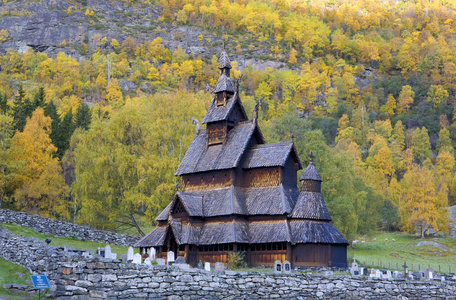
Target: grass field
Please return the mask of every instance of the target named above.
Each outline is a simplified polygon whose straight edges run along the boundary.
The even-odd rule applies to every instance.
[[[423,239],[419,237],[398,233],[378,233],[362,240],[361,238],[359,242],[348,249],[348,261],[350,267],[354,257],[356,258],[360,266],[365,264],[367,268],[371,268],[373,263],[375,268],[381,268],[396,270],[396,265],[398,265],[400,270],[405,261],[410,269],[418,270],[418,265],[425,269],[429,266],[438,272],[440,267],[441,272],[449,273],[451,267],[451,272],[456,272],[456,239],[445,237],[428,237]],[[415,246],[420,242],[427,242],[436,243],[442,246],[434,245]],[[365,244],[360,242],[365,240]],[[393,243],[392,239],[396,240]]]

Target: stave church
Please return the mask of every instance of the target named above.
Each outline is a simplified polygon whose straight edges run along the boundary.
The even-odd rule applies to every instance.
[[[230,252],[243,251],[246,263],[250,266],[273,266],[275,261],[290,261],[293,266],[318,266],[347,267],[347,241],[331,223],[331,217],[321,193],[322,180],[313,163],[312,152],[309,163],[300,179],[300,187],[297,186],[297,172],[302,166],[293,141],[267,144],[257,123],[258,105],[254,109],[253,118],[249,120],[230,74],[231,64],[228,56],[224,51],[219,58],[220,75],[215,88],[215,95],[203,120],[206,129],[198,129],[175,174],[182,179],[182,190],[176,192],[172,202],[156,217],[158,225],[134,245],[143,253],[154,247],[158,257],[166,258],[166,252],[173,251],[178,256],[183,256],[190,265],[196,266],[198,262],[228,262]]]

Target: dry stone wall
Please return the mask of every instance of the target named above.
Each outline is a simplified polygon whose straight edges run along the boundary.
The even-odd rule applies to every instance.
[[[271,299],[275,298],[296,299],[365,299],[456,299],[456,277],[447,276],[445,282],[437,281],[412,281],[379,279],[345,276],[320,276],[308,274],[296,273],[289,275],[280,275],[258,272],[241,272],[227,271],[216,274],[204,270],[192,269],[184,271],[164,266],[155,266],[141,265],[101,258],[88,258],[66,251],[61,247],[50,246],[34,238],[26,238],[13,234],[4,228],[0,228],[0,256],[6,259],[24,266],[31,271],[48,275],[52,286],[52,295],[59,299],[166,299],[170,300],[185,299]]]
[[[39,215],[30,215],[26,213],[13,211],[6,209],[0,209],[0,223],[10,223],[16,225],[27,227],[41,233],[62,237],[74,237],[91,241],[94,241],[123,246],[133,246],[140,238],[136,236],[126,235],[105,231],[91,229],[87,227],[38,216]]]

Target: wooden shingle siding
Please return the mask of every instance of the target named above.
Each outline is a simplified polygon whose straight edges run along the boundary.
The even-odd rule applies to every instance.
[[[208,124],[207,127],[206,131],[207,135],[207,142],[208,146],[214,145],[217,144],[221,144],[225,140],[227,133],[227,129],[226,122],[222,121],[220,122],[216,122]]]
[[[273,168],[263,168],[249,169],[244,171],[243,186],[246,187],[260,187],[277,186],[281,184],[281,171],[280,167],[275,167]]]
[[[222,170],[220,171],[204,172],[202,173],[185,175],[182,177],[183,191],[188,192],[209,189],[223,188],[228,187],[234,184],[234,172],[231,170]]]

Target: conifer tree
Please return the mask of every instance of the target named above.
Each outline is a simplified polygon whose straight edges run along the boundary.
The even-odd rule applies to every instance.
[[[70,108],[59,125],[56,143],[57,149],[58,147],[57,153],[57,157],[62,158],[66,150],[68,149],[69,145],[70,139],[75,129],[75,125],[73,121],[73,118],[72,109]]]
[[[75,124],[76,128],[81,128],[88,131],[91,120],[91,113],[89,107],[84,103],[78,107],[78,108],[75,115]]]
[[[25,92],[22,85],[20,85],[18,90],[18,94],[15,101],[14,117],[15,130],[17,130],[22,131],[26,123],[26,119],[32,115],[33,109],[33,105],[31,104],[29,99],[25,97]]]
[[[45,92],[43,87],[40,87],[38,92],[35,94],[33,104],[33,110],[34,110],[38,107],[46,108],[45,107]]]
[[[57,144],[59,125],[60,121],[55,104],[51,100],[46,106],[44,109],[44,115],[50,117],[52,121],[51,126],[51,130],[50,137],[52,141],[53,144],[57,147],[56,142]]]
[[[0,93],[0,113],[2,113],[6,114],[7,112],[8,107],[7,102],[7,97],[6,93]]]

